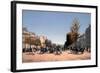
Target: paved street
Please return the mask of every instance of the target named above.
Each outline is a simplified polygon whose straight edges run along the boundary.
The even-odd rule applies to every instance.
[[[85,54],[73,54],[66,52],[61,52],[63,53],[59,55],[51,54],[37,54],[33,55],[32,53],[28,54],[30,53],[23,53],[22,58],[23,63],[34,62],[38,62],[51,61],[62,61],[67,60],[65,61],[70,60],[84,60],[91,59],[91,53],[85,52],[83,53]]]

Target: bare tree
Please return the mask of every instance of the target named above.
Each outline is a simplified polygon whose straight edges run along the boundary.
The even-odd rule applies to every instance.
[[[66,37],[66,41],[64,47],[65,45],[65,49],[66,48],[70,45],[76,42],[77,42],[77,41],[79,34],[79,26],[80,28],[79,20],[76,18],[75,18],[72,23],[72,25],[70,29],[71,29],[71,32],[67,33]]]
[[[77,18],[75,18],[72,23],[71,30],[71,32],[76,32],[77,34],[80,26],[79,21]]]

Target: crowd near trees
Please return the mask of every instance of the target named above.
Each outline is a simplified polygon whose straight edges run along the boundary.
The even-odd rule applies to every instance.
[[[90,52],[91,50],[91,27],[90,26],[92,25],[87,26],[87,27],[84,33],[83,34],[79,34],[79,30],[78,32],[80,26],[79,23],[79,21],[75,19],[73,22],[71,29],[71,32],[67,33],[66,40],[66,41],[64,45],[65,50],[70,50],[73,52],[71,53],[76,53],[76,54],[80,52],[83,53],[84,53],[84,51]]]
[[[69,51],[74,54],[78,54],[80,51],[82,55],[83,54],[85,50],[89,52],[91,51],[91,35],[90,37],[91,33],[91,28],[90,24],[88,28],[88,25],[85,31],[82,35],[80,35],[78,29],[79,31],[80,26],[79,21],[76,19],[74,19],[72,25],[70,29],[72,30],[66,34],[66,38],[65,43],[64,45],[60,45],[58,44],[52,43],[52,41],[48,39],[44,36],[37,36],[35,33],[31,32],[28,31],[27,28],[24,27],[23,30],[23,52],[32,52],[33,54],[37,53],[40,54],[49,53],[53,53],[57,55],[61,54],[63,51]]]
[[[50,42],[52,41],[48,39],[44,36],[37,36],[35,33],[31,32],[33,33],[29,32],[26,28],[23,28],[23,52],[32,52],[33,54],[36,53],[42,54],[45,53],[51,53],[60,54],[61,53],[62,45],[58,45],[54,43]]]

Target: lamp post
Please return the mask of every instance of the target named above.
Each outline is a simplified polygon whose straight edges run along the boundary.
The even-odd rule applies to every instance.
[[[29,35],[30,45],[30,50],[31,48],[31,33],[29,31]]]

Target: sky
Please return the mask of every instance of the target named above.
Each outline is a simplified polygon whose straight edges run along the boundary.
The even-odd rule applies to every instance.
[[[22,21],[23,27],[25,27],[29,30],[27,31],[33,32],[37,35],[39,36],[42,35],[46,36],[48,39],[52,41],[52,43],[60,44],[64,44],[64,43],[66,40],[66,35],[69,31],[70,33],[70,28],[72,25],[74,19],[77,18],[80,24],[80,25],[79,33],[81,34],[85,32],[85,30],[89,25],[90,23],[91,25],[91,14],[89,13],[84,13],[68,12],[62,12],[48,11],[44,11],[28,10],[23,10],[22,13]]]

